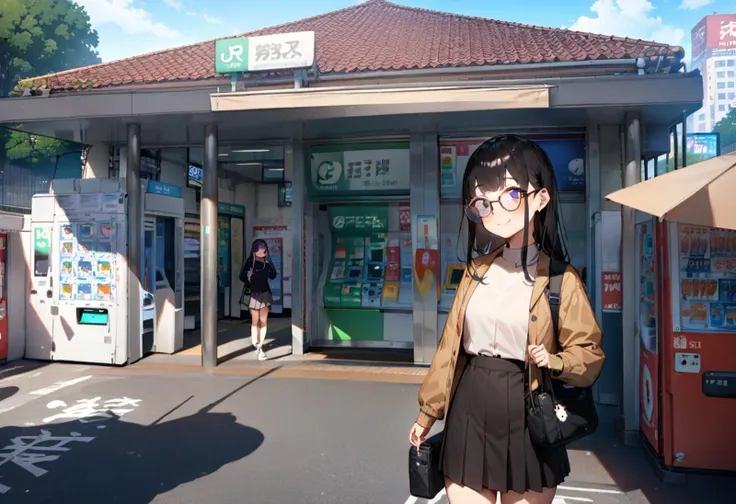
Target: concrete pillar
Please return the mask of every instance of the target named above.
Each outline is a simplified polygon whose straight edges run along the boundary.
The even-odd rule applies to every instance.
[[[415,258],[417,248],[439,248],[439,219],[440,215],[438,151],[438,139],[436,134],[412,134],[410,138],[410,178],[411,182],[410,197],[412,220],[412,257]],[[413,320],[414,362],[420,364],[430,364],[433,356],[436,351],[440,336],[437,323],[437,299],[435,290],[422,297],[414,284],[413,299]],[[428,230],[429,240],[425,243],[418,243],[419,227],[418,216],[427,216],[430,225]],[[437,283],[443,280],[437,277]]]
[[[636,289],[635,266],[636,255],[635,246],[635,212],[631,207],[621,206],[622,224],[622,241],[621,256],[623,307],[622,314],[623,354],[623,420],[624,442],[635,444],[639,427],[639,385],[638,360],[639,343],[635,332],[636,316]],[[640,115],[634,111],[626,114],[625,125],[625,162],[623,176],[623,188],[639,183],[641,176],[641,140],[642,128]]]
[[[128,323],[128,362],[134,362],[142,357],[142,308],[141,289],[142,257],[143,253],[142,234],[143,207],[141,182],[140,177],[140,124],[129,124],[127,128],[126,169],[126,184],[128,211],[128,310],[129,314]]]
[[[304,268],[305,260],[304,239],[309,224],[306,214],[306,189],[308,182],[306,175],[306,158],[301,140],[297,140],[285,150],[285,164],[289,163],[292,183],[292,206],[290,210],[292,215],[291,223],[292,231],[292,265],[291,269],[292,295],[292,354],[297,355],[302,355],[309,349],[309,341],[307,332],[307,310],[311,303],[307,301],[306,285],[311,285],[313,271],[305,271],[311,268]]]
[[[217,267],[218,252],[217,245],[218,199],[218,151],[217,126],[209,123],[205,126],[204,139],[202,199],[201,204],[201,287],[201,324],[202,346],[202,366],[208,369],[214,369],[217,365],[217,306],[218,300]]]

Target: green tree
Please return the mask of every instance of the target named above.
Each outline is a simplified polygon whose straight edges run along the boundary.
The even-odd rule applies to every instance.
[[[736,142],[736,106],[729,111],[729,113],[714,126],[713,131],[720,133],[720,141],[722,147],[730,144]]]
[[[13,90],[20,79],[39,76],[101,62],[97,53],[98,35],[91,27],[89,17],[85,9],[71,0],[0,0],[0,96],[6,96]]]
[[[0,132],[0,139],[4,140],[5,154],[7,160],[16,161],[21,161],[28,165],[33,165],[53,159],[58,155],[64,153],[69,150],[68,143],[62,140],[44,136],[36,135],[22,131],[3,128]]]

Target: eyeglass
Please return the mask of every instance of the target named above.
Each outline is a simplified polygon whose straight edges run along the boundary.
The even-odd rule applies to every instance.
[[[493,204],[498,203],[500,207],[509,212],[513,212],[519,208],[522,198],[537,192],[538,191],[525,191],[518,187],[509,187],[503,191],[497,200],[490,200],[484,197],[478,196],[474,197],[465,208],[466,214],[471,221],[478,222],[484,218],[490,216],[494,211]]]

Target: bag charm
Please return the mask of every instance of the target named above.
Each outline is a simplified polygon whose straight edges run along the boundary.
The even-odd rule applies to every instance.
[[[557,417],[557,418],[560,422],[564,422],[566,421],[568,417],[566,409],[564,405],[559,403],[558,402],[555,406],[555,413]]]

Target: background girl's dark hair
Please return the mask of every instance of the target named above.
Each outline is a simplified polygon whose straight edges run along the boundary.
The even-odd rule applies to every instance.
[[[251,255],[254,255],[260,248],[264,248],[267,256],[269,255],[269,251],[268,246],[266,241],[262,239],[255,239],[252,243],[251,251]]]
[[[547,189],[550,199],[547,205],[534,216],[534,240],[541,250],[551,258],[563,262],[570,262],[564,237],[564,226],[558,211],[558,197],[555,176],[550,160],[542,148],[533,141],[514,135],[500,135],[487,140],[477,148],[468,160],[462,183],[462,203],[464,209],[475,195],[476,187],[480,187],[483,191],[496,191],[504,186],[504,181],[507,171],[524,191],[530,183],[535,190]],[[469,229],[466,253],[466,261],[470,269],[474,254],[480,255],[489,253],[499,242],[499,238],[487,231],[481,222],[477,224],[468,220]],[[527,269],[528,243],[528,206],[525,196],[522,201],[524,212],[523,244],[521,254],[523,271],[527,280],[532,281]],[[463,221],[467,220],[464,214]]]

